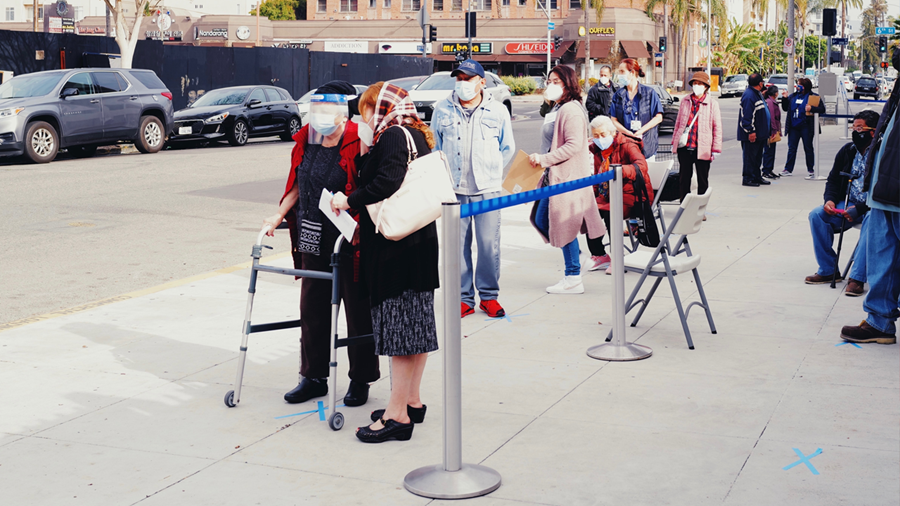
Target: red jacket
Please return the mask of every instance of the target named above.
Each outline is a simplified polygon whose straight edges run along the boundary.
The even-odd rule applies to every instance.
[[[640,167],[647,191],[648,197],[652,202],[654,195],[646,161],[641,148],[641,141],[617,132],[612,145],[602,153],[595,143],[591,142],[589,149],[594,156],[594,175],[609,170],[609,164],[623,164],[623,207],[624,217],[628,217],[635,202],[634,189],[633,183],[636,177],[636,167]],[[609,201],[602,195],[598,195],[596,199],[599,209],[608,211],[610,207]],[[608,188],[608,183],[602,183]]]
[[[358,124],[348,121],[345,128],[342,146],[340,150],[340,165],[347,174],[347,182],[344,193],[349,196],[357,187],[357,179],[356,158],[360,153],[360,140],[358,136]],[[308,138],[309,125],[300,129],[293,137],[295,144],[291,154],[291,164],[284,194],[279,202],[283,200],[294,186],[296,177],[296,169],[302,161]],[[288,223],[291,237],[292,250],[295,268],[302,269],[301,254],[292,248],[298,241],[298,232],[295,212],[290,212],[284,217]],[[350,210],[351,215],[358,220],[357,211]],[[354,253],[358,258],[358,250]]]

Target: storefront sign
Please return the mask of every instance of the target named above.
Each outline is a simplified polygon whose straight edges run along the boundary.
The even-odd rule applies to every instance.
[[[468,43],[441,43],[441,54],[455,54],[458,52],[464,52],[468,50]],[[474,43],[472,51],[473,54],[492,54],[492,43]]]
[[[228,39],[228,28],[218,28],[202,29],[195,26],[195,39],[204,37],[215,38],[221,38]]]
[[[506,54],[547,54],[550,44],[543,42],[539,43],[507,43],[505,46],[505,50]]]
[[[279,48],[298,49],[307,48],[314,41],[310,40],[298,40],[300,41],[281,42],[273,43],[271,47],[275,48]]]
[[[368,53],[368,41],[363,41],[336,40],[332,41],[324,41],[324,51],[329,52],[356,53]]]
[[[65,18],[50,16],[45,17],[47,21],[47,33],[75,33],[75,24],[73,18]]]
[[[79,26],[77,30],[78,34],[85,35],[105,35],[105,27],[91,27]]]
[[[615,37],[615,27],[591,27],[589,31],[590,35],[595,35],[603,37]]]
[[[183,31],[178,30],[176,31],[169,31],[147,30],[145,33],[145,39],[152,40],[179,41],[183,40]]]
[[[381,54],[421,54],[423,50],[422,42],[380,42],[378,45],[378,52]],[[427,43],[425,47],[426,53],[432,53],[432,43]]]

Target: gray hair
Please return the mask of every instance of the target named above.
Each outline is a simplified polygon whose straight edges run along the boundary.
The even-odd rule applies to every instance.
[[[602,64],[599,69],[600,70],[606,68],[610,70],[610,72],[612,72],[612,68],[611,65],[607,64]]]
[[[608,116],[600,115],[591,120],[590,126],[592,130],[597,129],[603,132],[615,134],[616,129],[610,118]]]

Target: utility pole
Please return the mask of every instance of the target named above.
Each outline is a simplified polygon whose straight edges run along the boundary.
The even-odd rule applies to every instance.
[[[468,35],[468,58],[471,59],[473,58],[472,33],[471,18],[473,11],[473,6],[476,0],[469,0],[468,9],[469,13],[466,17],[467,28],[466,31]]]
[[[547,76],[549,79],[549,74],[551,70],[551,50],[552,46],[551,37],[551,31],[550,27],[551,19],[551,14],[549,8],[547,4],[548,0],[536,0],[537,3],[547,16],[548,21],[547,44]]]
[[[585,22],[584,28],[585,30],[584,40],[585,48],[585,69],[584,88],[586,93],[590,89],[590,85],[589,81],[592,67],[591,63],[590,44],[590,29],[589,4],[594,0],[581,0],[584,12]]]
[[[259,47],[260,45],[260,5],[262,2],[262,0],[257,0],[256,11],[256,46]]]
[[[106,5],[105,9],[105,23],[106,37],[110,37],[111,35],[110,18],[110,12],[109,7],[110,6]]]
[[[794,89],[795,77],[795,65],[794,61],[795,45],[791,44],[791,53],[788,53],[788,75],[787,82],[788,94],[792,93]],[[788,11],[788,38],[794,41],[795,25],[795,0],[789,0]]]
[[[707,74],[711,80],[712,79],[711,74],[712,43],[711,36],[711,0],[708,0],[707,34]]]
[[[662,87],[667,90],[667,73],[666,75],[667,67],[667,51],[662,53],[662,72],[663,76],[662,81]],[[667,3],[664,3],[664,37],[666,37],[666,44],[668,40],[668,18]]]
[[[38,22],[38,5],[37,0],[33,0],[32,6],[33,8],[33,32],[37,32]]]

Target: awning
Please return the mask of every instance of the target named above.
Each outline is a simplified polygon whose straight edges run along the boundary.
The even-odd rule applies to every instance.
[[[620,43],[624,51],[629,58],[650,58],[651,56],[646,49],[645,42],[641,41],[624,41],[623,39]]]
[[[608,58],[612,45],[612,41],[602,40],[604,41],[591,41],[590,50],[590,55],[592,59],[597,59]],[[576,57],[578,59],[584,59],[585,57],[584,45],[580,43]]]
[[[652,49],[650,49],[652,53],[656,53],[660,51],[659,50],[658,45],[651,41],[650,42],[646,42],[650,47]]]
[[[552,58],[562,58],[566,52],[570,50],[572,45],[574,41],[565,41],[560,44],[559,48],[555,50],[552,54]]]

